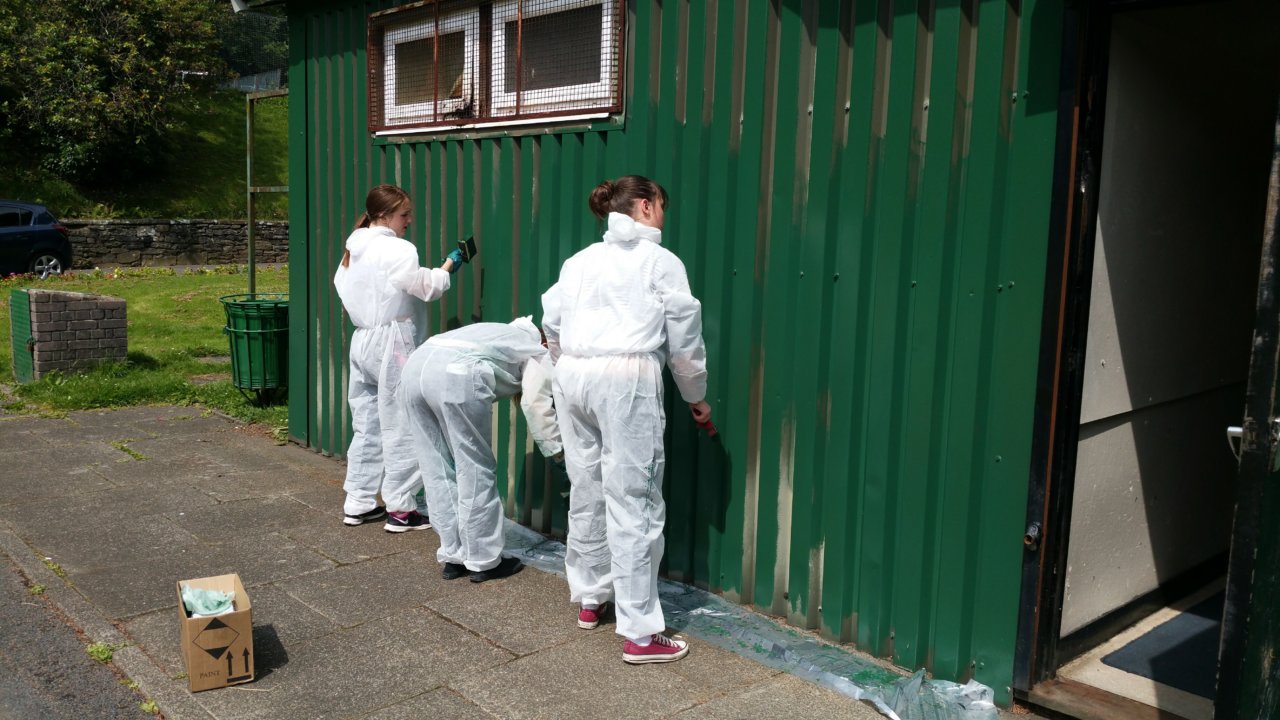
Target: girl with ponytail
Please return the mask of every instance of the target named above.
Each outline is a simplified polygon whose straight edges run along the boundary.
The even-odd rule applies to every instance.
[[[402,369],[409,356],[423,338],[426,328],[417,326],[414,316],[419,303],[436,300],[451,286],[450,275],[461,263],[451,257],[439,268],[420,268],[416,246],[402,238],[412,219],[412,204],[406,192],[393,185],[378,185],[367,194],[365,210],[345,244],[344,254],[333,281],[348,318],[356,327],[350,344],[350,375],[348,393],[353,435],[347,454],[347,471],[345,484],[344,523],[352,526],[387,518],[384,527],[390,533],[430,528],[424,507],[416,500],[423,483],[411,444],[405,413],[397,398]],[[386,506],[379,506],[375,498],[380,491]]]

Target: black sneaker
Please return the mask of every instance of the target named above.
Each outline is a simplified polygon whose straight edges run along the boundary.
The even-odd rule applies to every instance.
[[[423,530],[431,528],[428,517],[414,510],[405,512],[387,512],[387,520],[383,527],[387,532],[400,533],[416,530]]]
[[[515,574],[523,568],[523,564],[519,559],[512,557],[503,557],[497,566],[487,570],[474,572],[471,573],[470,581],[474,583],[478,583],[507,577]]]
[[[446,580],[451,580],[459,578],[467,574],[468,572],[465,565],[445,562],[442,571],[442,578]]]
[[[375,508],[364,513],[356,515],[348,514],[344,515],[343,524],[350,526],[358,526],[366,522],[371,522],[384,518],[387,514],[384,506],[376,506]]]

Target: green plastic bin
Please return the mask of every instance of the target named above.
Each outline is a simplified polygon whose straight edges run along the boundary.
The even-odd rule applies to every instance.
[[[242,391],[255,391],[259,403],[265,402],[279,390],[287,387],[288,360],[288,297],[286,293],[251,293],[224,296],[219,299],[225,309],[226,323],[224,330],[229,339],[233,385]]]

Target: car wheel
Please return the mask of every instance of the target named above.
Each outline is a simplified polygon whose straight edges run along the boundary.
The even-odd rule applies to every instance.
[[[32,258],[29,267],[29,271],[41,279],[45,279],[51,276],[61,275],[65,268],[65,263],[61,257],[56,253],[50,252],[41,252]]]

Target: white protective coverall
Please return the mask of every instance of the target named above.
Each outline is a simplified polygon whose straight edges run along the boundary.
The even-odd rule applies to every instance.
[[[616,602],[617,634],[633,640],[664,631],[666,625],[657,594],[657,573],[664,549],[665,504],[661,492],[665,459],[662,365],[670,367],[681,397],[690,404],[705,399],[706,363],[699,302],[691,293],[683,262],[661,245],[661,231],[639,223],[626,215],[610,212],[604,240],[582,250],[565,262],[558,282],[543,295],[544,329],[555,368],[554,389],[570,484],[566,570],[572,601],[588,605]]]
[[[350,255],[349,267],[338,266],[333,282],[350,321],[356,326],[351,342],[348,399],[352,416],[353,438],[348,449],[344,512],[354,516],[374,509],[380,488],[387,511],[403,512],[417,509],[414,497],[421,480],[404,415],[397,394],[402,368],[425,330],[414,321],[417,302],[437,300],[450,286],[450,275],[444,269],[419,267],[416,247],[383,226],[356,229],[345,242]]]
[[[437,561],[464,565],[470,571],[488,570],[500,563],[503,544],[501,504],[496,485],[496,465],[492,442],[493,401],[521,393],[521,405],[528,420],[530,433],[543,454],[551,458],[562,450],[552,399],[550,361],[537,328],[527,316],[509,323],[477,323],[436,335],[412,353],[405,367],[401,391],[425,485],[432,524],[440,538]]]

